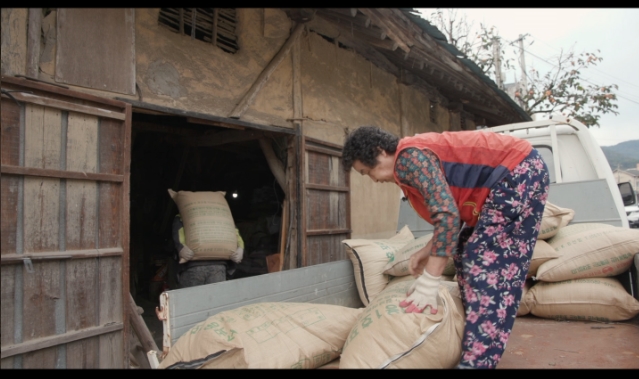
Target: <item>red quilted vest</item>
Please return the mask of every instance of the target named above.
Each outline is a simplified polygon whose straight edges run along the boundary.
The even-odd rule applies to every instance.
[[[402,150],[411,147],[430,150],[436,154],[440,161],[441,166],[458,208],[461,220],[470,226],[474,226],[477,222],[482,207],[493,186],[502,179],[531,152],[532,147],[529,142],[511,136],[482,131],[459,131],[457,132],[428,133],[402,138],[399,142],[395,156],[395,163]],[[432,220],[424,199],[418,190],[412,187],[401,184],[396,172],[395,179],[416,212],[429,223],[433,224]]]

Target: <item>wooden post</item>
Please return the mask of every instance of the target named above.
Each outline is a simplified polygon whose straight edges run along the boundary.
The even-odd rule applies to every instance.
[[[151,351],[159,351],[158,347],[153,339],[151,334],[144,321],[140,314],[138,314],[137,310],[137,306],[135,302],[130,293],[129,292],[127,302],[127,310],[132,327],[140,342],[144,350],[145,354]]]
[[[280,243],[280,251],[279,249],[280,260],[279,271],[282,271],[284,267],[284,261],[287,256],[285,253],[287,247],[289,224],[289,200],[285,199],[283,203],[282,215],[281,220]]]
[[[38,79],[39,69],[40,47],[41,30],[42,20],[42,8],[29,8],[28,15],[27,53],[26,76],[33,78]]]
[[[179,32],[180,34],[184,34],[184,8],[179,8]]]
[[[195,39],[196,25],[196,20],[197,8],[190,8],[192,9],[191,14],[191,38],[192,40]]]
[[[300,36],[304,28],[304,24],[298,23],[289,37],[278,52],[260,74],[248,91],[233,110],[229,117],[232,118],[240,118],[243,113],[248,109],[257,94],[265,84],[268,79],[278,66],[292,47],[294,43]]]
[[[284,169],[281,162],[278,158],[273,150],[272,146],[266,138],[260,138],[259,141],[260,146],[267,160],[268,165],[277,181],[280,186],[286,195],[288,189],[286,183],[285,174]]]
[[[218,8],[214,8],[213,13],[213,20],[212,39],[212,44],[217,47],[217,35],[218,23],[219,13]]]

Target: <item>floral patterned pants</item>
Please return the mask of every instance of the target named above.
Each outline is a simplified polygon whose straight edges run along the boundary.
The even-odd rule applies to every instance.
[[[515,320],[531,258],[535,246],[548,193],[549,179],[546,166],[538,152],[534,150],[503,179],[494,186],[482,209],[479,219],[474,228],[465,225],[461,230],[454,260],[466,315],[466,321],[462,343],[462,356],[459,368],[495,368],[504,351]]]

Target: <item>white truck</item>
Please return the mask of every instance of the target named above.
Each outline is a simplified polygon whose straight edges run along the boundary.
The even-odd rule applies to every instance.
[[[353,307],[362,307],[355,284],[352,265],[348,259],[324,264],[213,284],[163,292],[160,297],[160,307],[156,311],[163,324],[163,353],[167,353],[180,336],[196,324],[219,312],[258,302],[305,302],[331,304]],[[604,223],[625,228],[630,227],[624,207],[637,202],[634,196],[623,199],[604,154],[586,127],[577,121],[560,116],[554,116],[548,120],[512,124],[486,129],[493,132],[510,134],[530,141],[541,153],[549,168],[551,181],[549,199],[553,203],[576,211],[572,223]],[[556,321],[528,316],[517,319],[506,349],[498,368],[637,368],[639,355],[639,316],[624,323],[600,324],[583,321]],[[432,231],[432,226],[421,219],[406,202],[401,202],[398,229],[408,224],[416,238]],[[636,254],[631,269],[618,277],[628,292],[638,299],[639,278],[639,254]]]

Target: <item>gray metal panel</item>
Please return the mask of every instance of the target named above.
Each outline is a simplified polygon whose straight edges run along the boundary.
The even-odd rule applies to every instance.
[[[611,193],[605,179],[592,180],[576,182],[551,184],[549,194],[548,201],[558,206],[575,210],[575,215],[572,224],[579,223],[603,223],[621,227],[622,223]],[[416,238],[433,232],[433,227],[420,217],[410,205],[408,201],[401,201],[398,222],[398,232],[404,225],[408,225]]]
[[[576,182],[551,184],[548,201],[558,206],[575,210],[575,214],[571,224],[580,223],[603,223],[615,226],[622,227],[621,219],[613,199],[613,195],[610,191],[605,179],[598,179]]]
[[[303,302],[339,305],[354,308],[363,307],[355,285],[351,260],[343,260],[308,267],[212,284],[169,291],[165,292],[169,298],[169,311],[172,346],[180,336],[196,324],[215,314],[250,304],[261,302]]]

